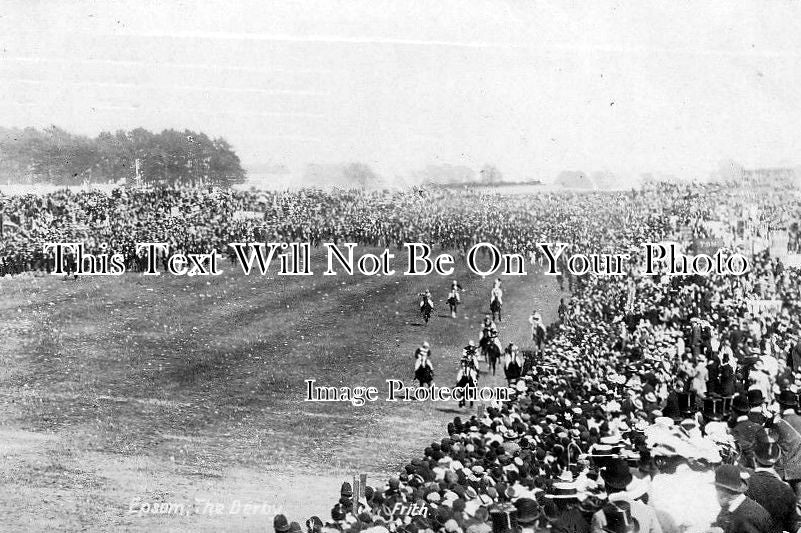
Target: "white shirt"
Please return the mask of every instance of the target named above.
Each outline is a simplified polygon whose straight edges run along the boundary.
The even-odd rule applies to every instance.
[[[737,496],[737,497],[730,501],[728,506],[729,512],[734,512],[742,503],[746,498],[745,494],[741,492],[741,494]]]

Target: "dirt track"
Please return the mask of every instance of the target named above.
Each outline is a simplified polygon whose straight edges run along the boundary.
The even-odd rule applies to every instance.
[[[158,528],[178,531],[261,530],[272,519],[263,512],[280,510],[298,522],[315,513],[326,518],[342,481],[359,472],[368,472],[371,484],[380,485],[432,440],[442,438],[447,421],[461,412],[455,405],[372,403],[359,408],[346,404],[311,404],[302,401],[304,379],[313,378],[325,385],[375,385],[383,392],[385,378],[411,379],[412,352],[422,339],[431,341],[437,382],[448,384],[454,378],[461,346],[477,335],[477,325],[485,312],[491,281],[461,272],[457,276],[466,290],[459,317],[451,320],[445,304],[448,279],[388,277],[269,279],[226,272],[218,278],[143,278],[135,274],[116,279],[84,279],[66,282],[56,278],[0,280],[3,344],[0,348],[0,408],[4,422],[0,429],[0,458],[4,463],[0,502],[0,529],[71,530],[104,531],[115,527],[143,531]],[[541,309],[547,322],[555,316],[559,293],[556,281],[530,273],[526,278],[504,278],[506,317],[501,325],[501,341],[526,345],[530,330],[526,321],[533,308]],[[423,326],[415,313],[415,295],[429,285],[438,303],[430,325]],[[170,516],[133,513],[145,503],[184,503],[185,512]],[[246,503],[256,515],[244,516]]]

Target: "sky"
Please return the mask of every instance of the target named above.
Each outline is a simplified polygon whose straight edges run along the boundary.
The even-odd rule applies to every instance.
[[[399,176],[430,164],[466,165],[477,170],[486,163],[495,164],[508,179],[550,179],[561,170],[605,171],[623,174],[662,172],[688,178],[706,175],[724,160],[734,160],[748,168],[798,164],[801,145],[801,32],[797,31],[801,2],[707,2],[475,0],[223,1],[62,1],[0,0],[0,125],[62,128],[85,135],[141,127],[157,131],[168,128],[200,130],[231,142],[247,168],[280,163],[297,172],[310,163],[364,162],[385,176]]]

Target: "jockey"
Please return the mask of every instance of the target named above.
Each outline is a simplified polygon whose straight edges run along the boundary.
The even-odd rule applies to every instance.
[[[416,349],[415,354],[415,358],[418,360],[422,358],[431,358],[431,352],[429,343],[425,340],[421,345],[421,346]]]
[[[503,293],[501,286],[502,281],[498,278],[495,282],[492,290],[491,291],[491,295],[490,302],[497,300],[500,305],[503,305],[502,299]]]
[[[421,368],[428,367],[433,373],[433,367],[427,354],[421,354],[417,359],[415,363],[415,374]]]
[[[451,308],[451,314],[452,318],[456,318],[456,305],[461,303],[460,295],[461,287],[457,280],[452,280],[452,284],[448,296],[447,301]]]
[[[457,280],[453,279],[451,285],[449,295],[448,297],[451,298],[451,297],[455,298],[456,303],[461,303],[460,294],[462,288]]]
[[[425,289],[427,290],[423,293],[421,293],[421,297],[420,308],[422,309],[426,303],[426,301],[432,310],[433,308],[433,300],[429,289]]]
[[[513,343],[510,342],[508,346],[504,349],[505,361],[505,366],[509,366],[510,362],[515,361],[519,362],[522,368],[522,358],[519,352],[519,347]]]
[[[457,383],[460,383],[464,380],[470,381],[473,386],[478,383],[477,382],[478,375],[476,369],[467,364],[462,363],[459,370],[457,374]]]
[[[531,325],[532,340],[533,340],[538,350],[542,349],[542,344],[544,340],[546,332],[546,327],[538,311],[534,311],[534,313],[530,316],[529,321]]]
[[[485,315],[481,330],[480,341],[489,342],[493,342],[499,347],[499,352],[502,351],[502,347],[498,338],[498,330],[496,325],[490,316],[491,315]]]
[[[461,362],[457,377],[457,387],[473,388],[477,386],[478,380],[478,373],[477,369],[472,367],[464,362]],[[466,400],[463,395],[458,404],[460,408],[466,405]],[[470,407],[473,407],[473,401],[470,401]]]
[[[468,364],[477,370],[479,367],[479,363],[476,344],[473,340],[470,340],[467,346],[464,347],[462,355],[461,364]]]
[[[433,379],[433,367],[427,354],[423,354],[415,361],[414,374],[415,378],[419,381],[421,386],[425,385],[429,387]]]

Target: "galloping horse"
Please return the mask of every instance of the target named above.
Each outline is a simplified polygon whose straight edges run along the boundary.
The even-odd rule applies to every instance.
[[[433,305],[430,292],[426,291],[420,294],[421,300],[419,306],[420,313],[422,314],[425,323],[427,324],[430,319],[433,309]]]
[[[484,356],[493,375],[495,375],[497,362],[501,355],[501,350],[500,348],[493,338],[485,336],[481,339],[480,344],[482,351],[482,355]]]
[[[478,383],[478,374],[476,369],[466,361],[463,361],[460,365],[460,369],[457,375],[457,387],[464,387],[465,389],[472,388],[476,388]],[[459,402],[459,407],[465,406],[466,400],[463,395]],[[470,404],[471,409],[474,403],[471,399]]]
[[[453,279],[447,302],[450,309],[452,318],[456,318],[458,305],[461,303],[460,299],[460,295],[461,287],[457,281]]]
[[[496,283],[491,292],[490,310],[492,314],[492,319],[495,320],[496,313],[499,321],[502,321],[502,298],[503,294],[502,290],[500,286],[500,280],[497,280]]]
[[[499,322],[503,321],[502,320],[502,306],[501,302],[497,298],[493,298],[490,304],[490,308],[492,315],[494,321],[496,314]]]
[[[414,377],[419,383],[419,387],[431,387],[433,384],[433,368],[430,361],[427,356],[423,356],[416,359]]]
[[[511,345],[506,349],[504,369],[508,385],[511,386],[521,377],[523,369],[524,362],[520,356],[516,346]]]
[[[451,314],[451,318],[456,318],[457,314],[457,310],[459,303],[458,294],[454,292],[451,292],[447,300]]]
[[[429,322],[433,308],[429,302],[425,301],[421,306],[420,311],[426,324]]]

